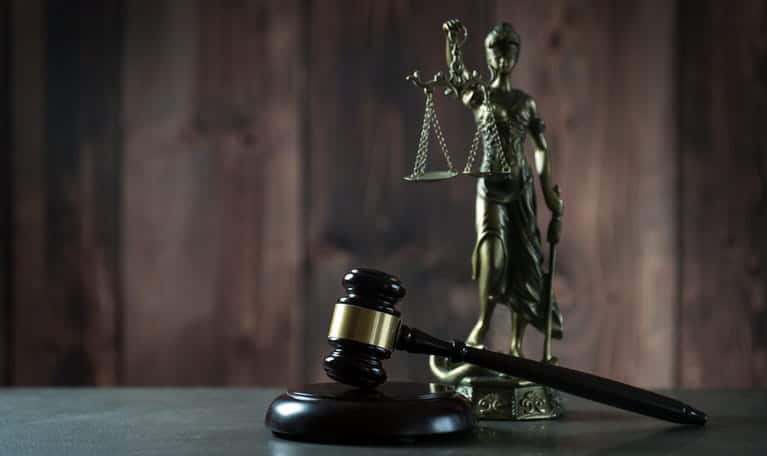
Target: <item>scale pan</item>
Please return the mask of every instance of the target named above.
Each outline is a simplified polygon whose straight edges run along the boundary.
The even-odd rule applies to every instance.
[[[475,172],[466,172],[462,173],[462,174],[478,178],[483,178],[495,176],[506,176],[513,173],[494,172],[490,172],[484,171],[485,172],[477,171]]]
[[[430,182],[446,180],[457,176],[460,174],[456,171],[445,170],[447,171],[430,171],[418,176],[406,176],[402,178],[405,180],[411,182]]]

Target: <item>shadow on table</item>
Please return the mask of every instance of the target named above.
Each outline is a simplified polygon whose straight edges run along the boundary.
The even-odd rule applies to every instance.
[[[516,454],[526,454],[526,450],[533,454],[539,454],[543,451],[551,451],[555,454],[622,454],[627,451],[631,454],[649,454],[658,452],[664,454],[673,450],[679,450],[692,444],[704,436],[706,430],[684,426],[651,430],[644,429],[636,430],[631,429],[609,430],[580,430],[562,435],[557,435],[534,433],[526,433],[521,430],[481,430],[476,446],[489,449],[514,448],[520,451]]]
[[[694,446],[710,454],[717,454],[721,448],[716,447],[717,435],[732,435],[733,431],[740,433],[747,442],[727,442],[728,447],[737,451],[739,445],[746,445],[752,433],[758,439],[759,430],[765,423],[765,418],[745,417],[729,417],[715,418],[705,427],[677,425],[649,419],[643,416],[603,411],[572,412],[564,420],[517,423],[502,423],[484,422],[471,433],[459,435],[437,437],[375,445],[338,446],[315,444],[304,444],[276,439],[271,446],[272,454],[283,456],[306,454],[324,454],[326,449],[329,454],[344,454],[347,448],[352,455],[364,448],[373,452],[377,449],[387,449],[394,453],[401,449],[431,449],[430,453],[453,452],[462,449],[473,451],[480,449],[514,450],[514,455],[537,454],[550,451],[554,454],[584,454],[597,455],[620,454],[664,454],[682,452]]]

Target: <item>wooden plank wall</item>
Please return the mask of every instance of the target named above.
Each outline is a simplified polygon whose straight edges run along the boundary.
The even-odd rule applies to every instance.
[[[565,225],[556,288],[565,316],[566,343],[556,345],[561,358],[584,369],[619,379],[652,386],[672,385],[675,306],[674,248],[676,231],[673,192],[674,175],[672,113],[673,3],[661,0],[620,2],[596,0],[592,1],[500,2],[496,17],[512,20],[523,38],[522,54],[516,76],[517,85],[535,96],[542,116],[547,125],[548,138],[554,157],[554,174],[566,204]],[[543,205],[539,224],[545,227],[549,217]]]
[[[10,37],[11,31],[10,6],[8,2],[1,2],[0,7],[0,105],[2,109],[0,113],[0,385],[9,384],[11,375],[7,365],[11,364],[9,341],[13,318],[11,312],[12,307],[10,302],[12,298],[10,285],[11,275],[11,242],[12,231],[11,227],[13,190],[11,160],[12,141],[11,136],[11,110]]]
[[[124,296],[125,382],[131,384],[278,384],[298,379],[302,322],[299,267],[300,225],[300,120],[298,105],[301,95],[302,73],[297,2],[199,2],[177,1],[146,2],[126,1],[126,43],[123,68],[125,159],[123,194]]]
[[[767,385],[767,265],[764,135],[754,134],[767,100],[764,71],[767,50],[763,3],[749,0],[727,8],[715,2],[575,0],[480,2],[359,1],[129,0],[61,2],[17,0],[10,5],[6,54],[0,49],[0,63],[9,61],[10,130],[9,178],[0,190],[0,230],[12,223],[0,240],[0,374],[9,384],[274,385],[321,379],[326,327],[343,271],[360,264],[398,273],[411,291],[402,307],[410,323],[441,336],[465,337],[476,318],[476,289],[470,278],[474,190],[471,178],[430,185],[406,184],[400,178],[412,165],[423,109],[423,96],[402,79],[415,68],[430,73],[444,68],[442,20],[459,16],[470,30],[465,53],[469,66],[484,71],[483,35],[499,20],[512,21],[524,40],[515,83],[535,96],[548,127],[557,179],[566,201],[565,234],[556,286],[565,317],[566,340],[554,347],[565,364],[649,387]],[[455,160],[461,165],[473,131],[469,114],[452,101],[438,96],[437,109]],[[391,377],[427,378],[425,359],[402,355],[386,364]],[[490,338],[493,348],[506,349],[509,313],[499,309]],[[540,338],[532,334],[525,351],[538,355]],[[435,143],[433,165],[441,165]],[[549,219],[541,204],[540,224]]]
[[[681,306],[679,344],[679,383],[695,387],[744,387],[767,384],[767,143],[763,123],[767,110],[767,3],[754,1],[724,3],[711,0],[704,2],[680,2],[680,27],[678,53],[678,106],[680,182],[680,217],[682,248],[680,263]]]
[[[308,81],[307,207],[307,263],[306,312],[308,322],[329,322],[333,300],[341,294],[340,279],[351,266],[363,265],[398,274],[410,291],[402,308],[413,325],[442,334],[467,334],[476,317],[466,298],[472,291],[470,260],[473,243],[473,189],[471,179],[432,185],[407,184],[400,178],[411,170],[423,114],[423,93],[406,82],[403,77],[417,68],[430,73],[444,67],[444,46],[441,22],[446,17],[462,17],[471,30],[488,30],[493,11],[485,5],[473,5],[468,2],[442,2],[439,10],[417,2],[358,2],[350,0],[315,3],[310,11]],[[471,115],[441,96],[437,101],[445,134],[456,152],[464,150],[472,139]],[[323,379],[322,360],[327,353],[325,323],[306,326],[305,351],[308,380]],[[426,360],[415,357],[397,357],[386,364],[390,377],[424,377],[428,372]],[[466,57],[475,69],[482,61],[478,54],[482,44],[481,35],[471,39]],[[434,143],[433,166],[445,166]]]
[[[118,70],[121,56],[112,51],[120,48],[122,18],[116,2],[51,2],[46,5],[27,1],[14,3],[14,125],[15,139],[14,170],[15,186],[14,317],[14,384],[111,384],[115,382],[117,356],[115,315],[118,297],[118,260],[120,222],[118,202],[120,175]]]

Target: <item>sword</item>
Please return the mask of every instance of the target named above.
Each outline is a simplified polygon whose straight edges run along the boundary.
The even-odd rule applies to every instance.
[[[553,280],[556,268],[557,248],[561,235],[562,227],[562,211],[556,212],[552,211],[552,217],[548,226],[547,235],[547,239],[549,246],[548,272],[545,277],[544,290],[545,308],[546,322],[544,338],[544,348],[543,361],[552,364],[557,364],[558,359],[552,356],[551,351],[551,340],[553,312],[553,303],[554,299],[553,290]],[[555,185],[553,189],[558,199],[560,196],[559,187]]]

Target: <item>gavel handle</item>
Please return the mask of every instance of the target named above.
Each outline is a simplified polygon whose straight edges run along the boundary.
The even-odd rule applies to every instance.
[[[485,350],[468,347],[460,341],[446,341],[435,338],[417,329],[402,325],[397,341],[397,349],[415,353],[420,353],[447,357],[456,362],[465,362],[524,379],[584,398],[626,410],[676,423],[704,425],[708,417],[705,413],[677,400],[655,393],[616,381],[579,371],[546,363]]]

